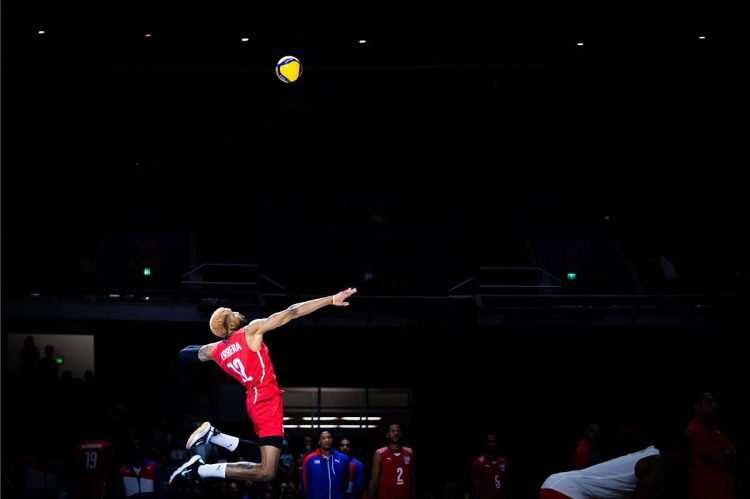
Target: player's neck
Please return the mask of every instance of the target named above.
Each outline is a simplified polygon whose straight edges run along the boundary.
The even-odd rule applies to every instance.
[[[389,443],[389,449],[393,452],[401,452],[402,448],[402,444],[400,443],[391,443],[393,442]]]

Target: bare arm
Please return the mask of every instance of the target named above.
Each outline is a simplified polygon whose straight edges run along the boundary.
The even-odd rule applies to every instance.
[[[214,343],[203,345],[200,349],[198,353],[198,357],[201,362],[211,361],[214,360],[212,354],[214,350],[219,342],[214,342]]]
[[[380,468],[380,454],[376,451],[373,457],[373,460],[371,472],[371,478],[369,486],[369,495],[368,499],[376,499],[377,497],[379,480]]]
[[[348,288],[333,295],[294,304],[289,307],[285,310],[273,314],[267,318],[263,319],[256,319],[244,328],[247,343],[253,351],[259,351],[261,347],[262,337],[264,333],[282,326],[294,319],[307,315],[324,307],[329,305],[340,306],[349,306],[347,299],[356,292],[356,288]]]
[[[212,354],[218,343],[217,341],[215,343],[203,345],[189,345],[181,349],[179,353],[179,359],[184,362],[205,362],[213,359]]]

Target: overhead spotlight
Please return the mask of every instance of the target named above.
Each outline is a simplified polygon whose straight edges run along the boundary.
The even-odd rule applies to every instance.
[[[699,35],[698,38],[700,40],[705,40],[706,38],[706,36],[704,35]]]
[[[249,37],[242,37],[241,40],[241,42],[247,42],[249,41]]]
[[[46,34],[46,31],[42,29],[38,30],[37,33],[38,35],[42,35]]]
[[[578,41],[576,45],[580,47],[584,46],[584,42],[582,41]]]
[[[152,37],[152,33],[150,32],[146,32],[145,34],[144,32],[144,37],[146,38],[150,38]]]
[[[361,39],[357,42],[360,44],[366,44],[367,42],[367,40],[363,39]]]

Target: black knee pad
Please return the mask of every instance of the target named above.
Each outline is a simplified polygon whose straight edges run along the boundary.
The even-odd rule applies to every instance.
[[[276,447],[280,449],[282,448],[283,436],[269,436],[258,439],[258,443],[260,446],[264,446],[268,445]]]

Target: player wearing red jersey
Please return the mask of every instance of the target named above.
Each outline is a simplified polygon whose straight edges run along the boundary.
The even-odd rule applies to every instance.
[[[727,436],[717,427],[716,414],[717,405],[710,392],[699,392],[693,395],[694,416],[687,427],[686,435],[691,447],[691,452],[689,472],[689,499],[733,499],[737,496],[734,481],[734,469],[737,458],[737,453]]]
[[[485,436],[484,441],[484,453],[475,460],[471,468],[471,476],[472,498],[481,499],[505,499],[507,487],[506,480],[508,468],[508,463],[506,459],[498,455],[497,448],[497,438],[496,434],[492,433]]]
[[[391,424],[387,432],[388,446],[379,449],[374,453],[369,491],[369,499],[385,498],[390,499],[411,499],[415,497],[413,458],[413,452],[411,448],[402,445],[401,441],[402,437],[401,427],[397,424]]]
[[[192,482],[202,478],[212,477],[259,481],[269,481],[275,478],[283,440],[283,406],[279,387],[267,347],[264,342],[264,334],[286,324],[292,320],[306,315],[326,306],[349,306],[347,299],[356,292],[356,288],[348,288],[333,295],[294,304],[282,311],[268,317],[254,320],[248,324],[244,316],[227,308],[219,308],[212,315],[210,321],[211,332],[223,340],[211,344],[187,347],[179,353],[183,360],[215,361],[224,371],[247,388],[246,408],[259,439],[260,451],[260,463],[245,462],[206,464],[198,454],[194,456],[174,472],[170,479],[170,486],[175,480]],[[207,421],[191,435],[187,443],[188,448],[210,442],[235,451],[242,442],[237,438],[219,432]]]
[[[78,442],[75,446],[73,459],[71,463],[72,469],[72,497],[76,499],[102,499],[110,495],[112,489],[111,476],[113,469],[112,443],[102,440],[91,439]]]

